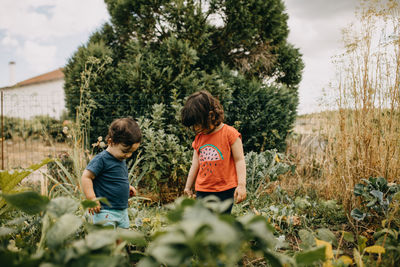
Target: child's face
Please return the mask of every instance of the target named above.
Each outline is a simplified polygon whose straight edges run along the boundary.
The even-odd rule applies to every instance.
[[[127,159],[131,157],[133,152],[137,150],[140,144],[141,143],[136,143],[131,146],[126,146],[126,145],[121,143],[119,144],[114,144],[112,143],[108,145],[110,149],[109,151],[114,157],[120,160],[122,160]]]

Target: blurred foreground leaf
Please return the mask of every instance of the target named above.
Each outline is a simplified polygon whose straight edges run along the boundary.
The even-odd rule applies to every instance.
[[[14,194],[2,194],[1,196],[5,199],[8,204],[10,204],[16,208],[30,215],[33,215],[45,210],[49,202],[49,198],[45,196],[43,196],[36,192],[31,191],[27,191],[27,192],[18,193]]]

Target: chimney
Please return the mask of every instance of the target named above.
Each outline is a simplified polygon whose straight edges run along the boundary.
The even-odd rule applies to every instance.
[[[15,80],[15,64],[17,64],[13,61],[10,61],[9,64],[9,85],[11,86],[15,85],[16,81]]]

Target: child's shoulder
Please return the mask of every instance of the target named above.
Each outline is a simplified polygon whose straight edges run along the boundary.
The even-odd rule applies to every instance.
[[[237,129],[232,126],[228,125],[225,124],[224,129],[225,127],[225,132],[224,137],[225,135],[227,139],[230,145],[231,145],[235,142],[237,138],[241,138],[241,135]]]
[[[105,158],[107,158],[108,154],[109,153],[105,150],[103,150],[103,151],[95,155],[94,156],[91,160],[92,161],[97,161],[101,160]]]
[[[239,133],[239,131],[235,128],[234,127],[227,124],[224,124],[225,131],[232,133]]]

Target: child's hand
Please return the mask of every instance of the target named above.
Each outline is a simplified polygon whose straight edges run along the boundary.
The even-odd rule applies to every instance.
[[[184,194],[188,196],[190,198],[195,198],[195,194],[193,193],[191,188],[185,188],[184,190]]]
[[[99,201],[95,201],[97,202],[97,206],[93,208],[89,208],[88,211],[90,214],[94,215],[95,213],[99,213],[101,209],[101,206]]]
[[[135,187],[134,187],[130,185],[129,190],[129,197],[132,197],[137,195],[137,191],[136,191]]]
[[[235,203],[239,203],[245,200],[247,196],[246,189],[246,187],[242,185],[239,185],[235,190],[234,195]]]

